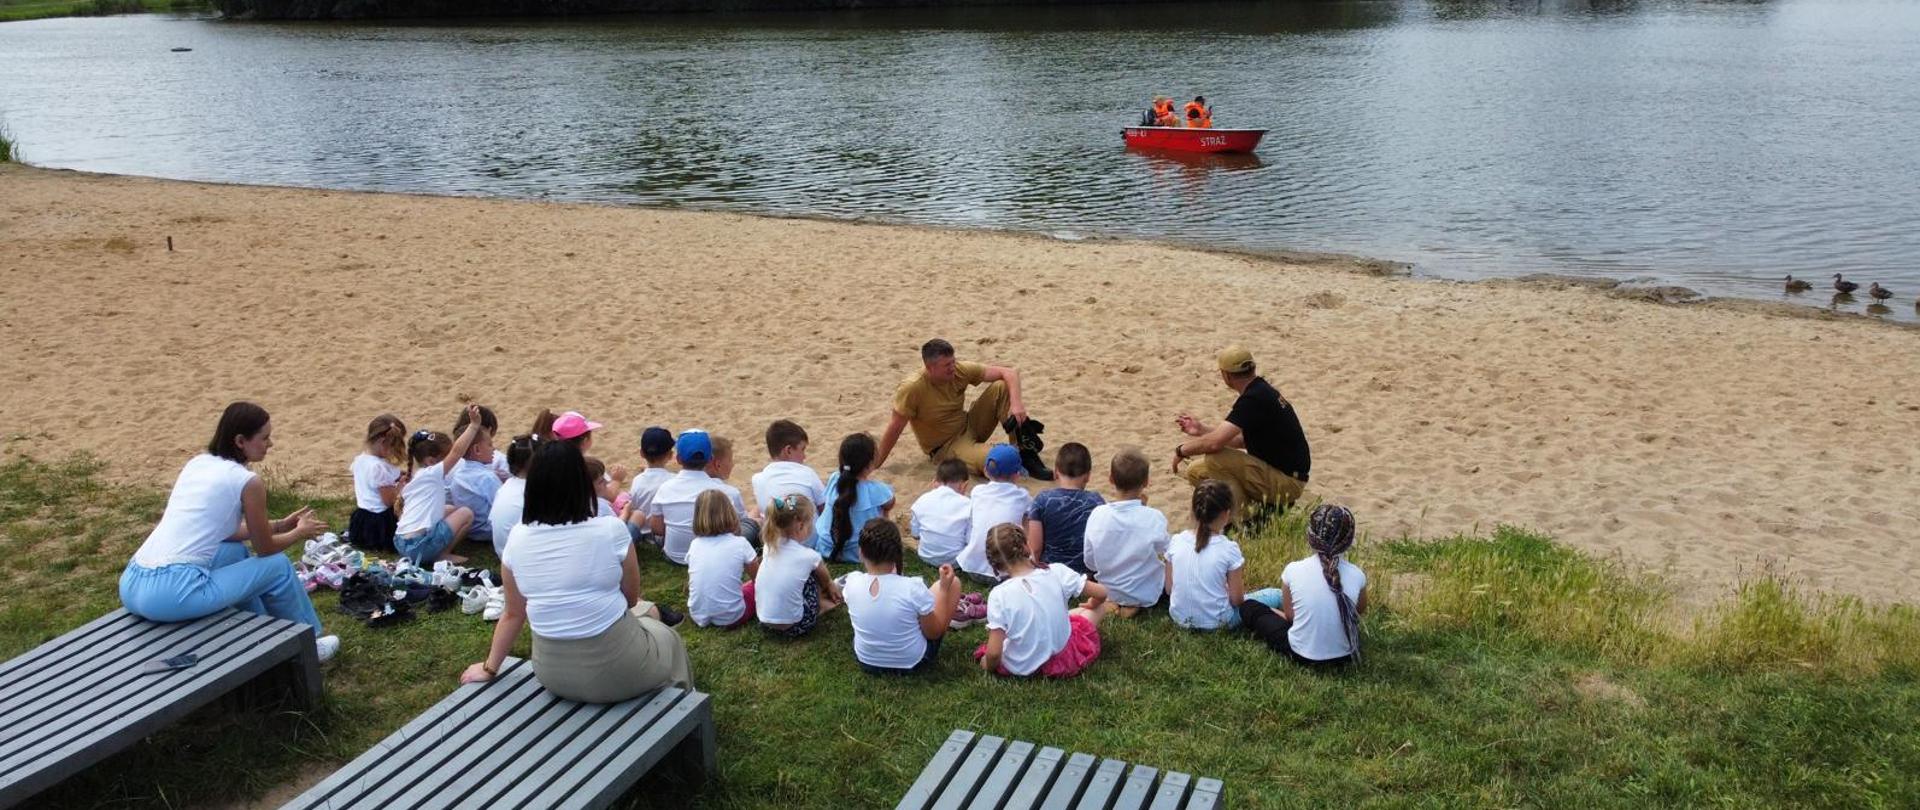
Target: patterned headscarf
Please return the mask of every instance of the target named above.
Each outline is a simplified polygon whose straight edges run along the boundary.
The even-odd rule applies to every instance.
[[[1320,504],[1310,515],[1307,533],[1308,543],[1320,560],[1324,577],[1338,604],[1341,621],[1354,661],[1358,662],[1360,658],[1357,609],[1342,587],[1339,570],[1340,556],[1352,547],[1355,536],[1354,517],[1346,507],[1332,504]]]

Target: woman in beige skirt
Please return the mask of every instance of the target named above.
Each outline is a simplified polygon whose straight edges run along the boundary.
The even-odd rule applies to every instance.
[[[641,598],[639,572],[626,526],[616,517],[596,517],[597,499],[581,451],[566,441],[542,443],[528,466],[523,522],[511,530],[501,557],[506,603],[486,659],[471,666],[460,676],[463,684],[494,678],[525,624],[532,626],[534,673],[544,688],[560,697],[591,703],[619,702],[667,685],[692,688],[688,653],[676,632],[661,620],[663,610]],[[669,612],[668,618],[677,623],[680,617]]]

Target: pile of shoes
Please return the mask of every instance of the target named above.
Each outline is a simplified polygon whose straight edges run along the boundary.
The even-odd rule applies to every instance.
[[[352,548],[330,533],[308,540],[295,570],[309,593],[321,586],[340,591],[339,609],[375,628],[397,625],[413,618],[413,606],[424,604],[429,612],[441,612],[460,605],[465,613],[484,613],[487,620],[496,620],[504,610],[504,591],[493,585],[493,574],[483,569],[470,569],[441,560],[430,569],[422,568],[406,557],[390,564],[367,556],[364,552]]]

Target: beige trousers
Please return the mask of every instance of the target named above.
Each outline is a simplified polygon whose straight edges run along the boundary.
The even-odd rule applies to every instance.
[[[984,462],[996,431],[1000,430],[1010,411],[1010,399],[1005,381],[996,381],[986,386],[968,409],[966,428],[961,434],[949,440],[933,454],[932,461],[936,464],[949,458],[961,459],[973,475],[984,475]]]
[[[654,619],[638,615],[653,605],[644,601],[598,636],[582,639],[547,639],[535,634],[532,644],[536,678],[547,691],[566,699],[590,703],[616,703],[668,685],[691,689],[690,660],[684,644],[676,631]]]
[[[1229,448],[1190,461],[1180,474],[1189,482],[1195,485],[1205,480],[1218,480],[1227,484],[1232,491],[1237,512],[1249,503],[1271,503],[1284,507],[1291,506],[1303,491],[1305,484],[1242,450]]]

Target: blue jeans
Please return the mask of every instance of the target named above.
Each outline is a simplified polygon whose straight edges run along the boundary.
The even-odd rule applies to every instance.
[[[454,539],[452,527],[444,519],[436,522],[431,529],[413,534],[394,537],[394,547],[400,555],[409,559],[416,565],[424,568],[429,567],[453,544]]]
[[[179,622],[205,617],[228,607],[306,624],[314,628],[316,637],[324,634],[316,610],[285,555],[252,557],[244,543],[222,542],[210,567],[180,564],[149,568],[130,563],[120,579],[120,597],[128,612],[158,622]]]

